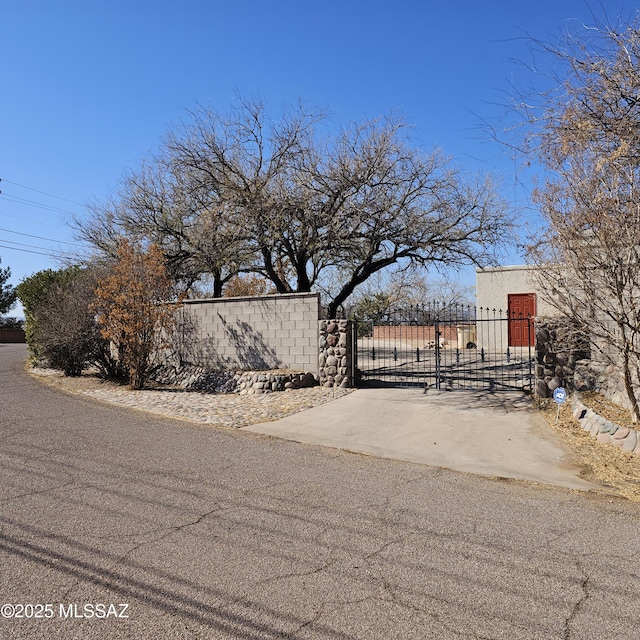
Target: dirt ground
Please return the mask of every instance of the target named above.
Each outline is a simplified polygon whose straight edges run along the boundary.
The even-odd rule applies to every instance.
[[[583,430],[572,414],[570,400],[561,405],[557,424],[556,419],[558,411],[556,403],[550,400],[541,409],[545,418],[553,429],[576,454],[580,463],[586,468],[583,477],[587,480],[601,484],[608,493],[640,503],[640,455],[624,452],[618,447],[600,443],[587,432]],[[582,402],[600,415],[620,426],[640,427],[632,424],[630,412],[611,403],[597,393],[581,394]]]

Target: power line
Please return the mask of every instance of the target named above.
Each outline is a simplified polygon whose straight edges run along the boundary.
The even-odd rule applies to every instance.
[[[78,215],[77,212],[48,205],[9,194],[6,194],[0,191],[0,198],[5,199],[13,203],[26,205],[37,208],[54,211],[54,212]]]
[[[0,182],[4,182],[38,193],[64,201],[79,205],[84,207],[86,205],[79,202],[55,195],[42,191],[2,178],[0,178]]]
[[[0,244],[0,248],[3,248],[21,252],[46,256],[51,258],[55,258],[56,256],[54,254],[50,253],[44,253],[42,252],[25,249],[20,249],[16,247],[12,247]]]
[[[33,245],[17,242],[4,239],[2,239],[2,242],[8,243],[14,245],[33,248],[36,249],[40,249],[46,251],[52,251],[52,250],[46,247],[44,247]]]
[[[32,224],[41,226],[45,226],[57,229],[63,229],[63,227],[59,225],[54,225],[43,222],[26,219],[22,217],[8,214],[0,212],[0,216],[2,216],[18,220],[22,222],[27,222]]]
[[[53,242],[61,243],[70,245],[74,245],[77,243],[68,242],[70,241],[58,240],[54,239],[25,233],[11,230],[8,229],[0,228],[0,231],[6,232],[14,234],[42,240]]]

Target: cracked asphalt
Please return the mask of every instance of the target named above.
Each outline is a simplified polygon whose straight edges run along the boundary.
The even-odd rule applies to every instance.
[[[493,480],[428,466],[354,454],[235,430],[214,428],[160,418],[61,393],[30,378],[24,371],[24,348],[0,344],[0,612],[0,638],[198,638],[447,639],[472,638],[516,640],[636,639],[640,636],[639,506],[613,498],[517,481]],[[126,618],[87,616],[86,604],[127,604]],[[51,609],[19,606],[53,604]]]

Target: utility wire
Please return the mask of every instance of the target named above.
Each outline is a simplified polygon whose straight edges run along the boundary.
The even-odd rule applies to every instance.
[[[30,200],[9,194],[5,194],[0,191],[0,198],[19,204],[23,204],[37,208],[54,211],[54,212],[70,214],[75,215],[79,215],[75,212],[70,210],[52,206],[42,203]]]
[[[12,241],[6,239],[2,239],[1,241],[9,244],[32,248],[36,249],[40,249],[46,251],[48,251],[53,250],[49,248],[33,245],[18,242]]]
[[[16,247],[13,247],[0,244],[0,248],[3,248],[21,252],[26,253],[41,255],[49,257],[56,257],[55,255],[51,253],[47,253],[25,249],[20,249]]]
[[[0,231],[28,237],[32,238],[39,239],[51,242],[63,243],[64,244],[73,245],[78,244],[72,242],[44,237],[39,236],[25,233],[11,230],[8,229],[0,228]]]
[[[23,222],[27,222],[32,224],[41,226],[45,226],[57,229],[63,229],[63,227],[59,225],[54,225],[42,222],[26,219],[22,217],[4,213],[0,211],[0,216],[2,216],[22,221]]]
[[[84,207],[85,205],[76,201],[65,198],[58,196],[42,191],[2,178],[0,178],[0,182],[4,182],[38,193],[64,201],[79,205]]]

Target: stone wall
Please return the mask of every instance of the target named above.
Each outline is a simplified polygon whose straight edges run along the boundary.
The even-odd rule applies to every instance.
[[[188,390],[215,393],[237,393],[243,395],[266,394],[293,389],[312,387],[318,384],[317,376],[310,372],[294,372],[281,370],[267,371],[239,371],[227,370],[213,371],[203,367],[192,365],[176,366],[164,366],[154,372],[153,379],[163,384],[183,388]]]
[[[243,297],[185,301],[180,311],[180,323],[176,338],[175,359],[180,365],[191,364],[213,369],[252,370],[287,369],[318,373],[318,320],[320,316],[320,295],[313,293],[303,293],[250,297]]]
[[[568,390],[581,392],[592,391],[598,392],[617,405],[631,409],[631,405],[626,392],[622,367],[615,362],[620,357],[606,345],[589,342],[585,336],[573,328],[568,320],[556,318],[536,318],[536,395],[540,398],[549,398],[556,387],[563,386]],[[640,388],[640,383],[634,379],[636,387]]]
[[[319,376],[320,384],[325,387],[353,387],[355,382],[354,377],[354,349],[358,347],[354,343],[353,322],[348,320],[320,320],[319,325]]]
[[[577,391],[596,391],[617,405],[630,409],[632,405],[628,398],[624,382],[624,373],[622,367],[611,361],[607,362],[594,353],[594,358],[577,361],[574,384]],[[634,386],[640,393],[640,385],[633,373]]]
[[[563,387],[569,390],[574,390],[574,378],[577,362],[589,355],[588,345],[583,335],[568,321],[557,318],[547,318],[535,317],[536,355],[535,377],[536,379],[535,390],[537,398],[549,398],[557,387]]]

